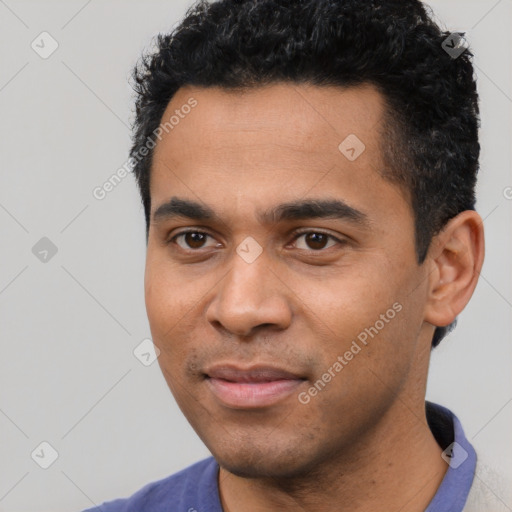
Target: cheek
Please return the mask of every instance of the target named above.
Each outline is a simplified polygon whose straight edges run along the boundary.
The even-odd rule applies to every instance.
[[[202,325],[202,300],[212,285],[209,281],[191,279],[180,272],[167,261],[160,262],[155,257],[146,264],[145,283],[145,300],[147,314],[153,341],[160,351],[159,361],[161,368],[176,375],[177,371],[184,373],[183,361],[190,358]]]
[[[172,277],[168,269],[153,259],[147,262],[145,276],[145,302],[147,315],[154,343],[161,351],[161,358],[170,348],[168,339],[179,339],[174,336],[176,330],[180,328],[180,321],[186,313],[185,309],[186,305],[183,299],[183,295],[179,293],[179,284],[173,281]]]
[[[168,288],[159,280],[156,277],[159,273],[153,268],[146,271],[145,284],[145,301],[147,314],[153,335],[160,334],[166,324],[170,324],[172,315],[175,310],[172,306],[173,294],[169,292]]]
[[[387,284],[369,271],[357,273],[352,270],[346,272],[342,269],[335,277],[318,282],[311,282],[309,286],[301,285],[298,289],[297,295],[305,307],[305,314],[316,322],[318,326],[340,339],[356,336],[367,327],[374,324],[381,314],[391,307],[396,298]]]
[[[414,275],[407,274],[404,270],[383,263],[361,267],[361,271],[339,272],[336,278],[301,287],[300,297],[304,307],[304,315],[313,324],[309,327],[316,335],[316,352],[322,352],[321,360],[326,372],[337,360],[338,356],[344,356],[347,352],[347,364],[342,373],[361,379],[367,378],[371,371],[380,371],[387,366],[392,372],[410,364],[421,323],[421,301],[418,297],[421,292],[420,288],[411,294],[413,287]]]
[[[149,319],[151,324],[160,325],[174,325],[179,317],[183,316],[193,295],[194,285],[189,281],[185,281],[179,271],[164,257],[158,253],[147,257],[145,273],[145,301]]]
[[[158,266],[154,265],[147,270],[145,281],[145,298],[147,315],[153,342],[160,352],[157,360],[163,376],[176,399],[183,395],[185,387],[185,375],[183,362],[187,356],[187,341],[191,336],[187,332],[187,307],[176,288],[163,272],[159,272]]]
[[[414,359],[416,344],[409,321],[415,321],[414,314],[404,306],[394,307],[393,303],[383,307],[372,305],[373,309],[356,312],[351,316],[349,311],[345,319],[342,313],[338,315],[338,327],[332,330],[338,333],[343,331],[343,335],[321,341],[322,351],[322,365],[318,366],[316,375],[307,392],[310,398],[310,404],[304,407],[322,430],[329,431],[333,438],[338,438],[339,434],[359,431],[364,425],[368,426],[392,404],[407,378]],[[381,320],[380,313],[387,321]]]

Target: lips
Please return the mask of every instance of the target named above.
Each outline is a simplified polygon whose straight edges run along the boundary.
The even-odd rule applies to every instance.
[[[245,383],[254,382],[267,382],[281,380],[293,380],[300,379],[300,376],[285,370],[267,366],[253,367],[249,369],[243,369],[227,365],[215,367],[206,372],[210,378],[214,378],[221,379],[233,382],[241,382]]]
[[[287,370],[271,366],[255,366],[247,368],[243,368],[231,365],[219,365],[208,369],[205,373],[207,385],[215,397],[223,405],[231,408],[246,409],[258,408],[271,406],[290,396],[301,385],[305,382],[306,378]]]

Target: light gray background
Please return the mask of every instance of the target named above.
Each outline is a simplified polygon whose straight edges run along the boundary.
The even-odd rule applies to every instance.
[[[131,352],[145,338],[150,337],[143,296],[145,246],[143,213],[132,176],[128,177],[100,202],[91,193],[127,161],[133,95],[126,79],[141,52],[158,32],[167,32],[181,17],[191,1],[30,1],[0,0],[0,315],[2,354],[0,361],[0,511],[77,511],[109,499],[129,495],[145,484],[168,475],[210,454],[178,410],[156,363],[146,368]],[[511,204],[503,192],[511,185],[511,0],[430,2],[446,29],[465,31],[474,51],[482,113],[482,154],[477,209],[485,220],[487,252],[482,275],[472,300],[460,318],[458,327],[433,353],[427,398],[450,407],[459,417],[471,442],[512,482],[512,375]],[[30,454],[43,440],[49,442],[60,454],[48,469],[40,469]],[[30,46],[43,30],[49,32],[60,46],[48,59],[42,59]],[[45,235],[58,247],[58,253],[45,264],[35,257],[31,248]]]

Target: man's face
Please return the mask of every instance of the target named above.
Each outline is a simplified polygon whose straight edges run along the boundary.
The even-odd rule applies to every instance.
[[[353,449],[397,400],[397,396],[418,392],[417,361],[429,340],[423,317],[426,294],[425,268],[416,264],[413,213],[401,190],[378,175],[383,166],[378,132],[384,111],[382,96],[370,86],[349,89],[280,84],[241,93],[214,88],[181,88],[173,98],[162,119],[162,123],[179,114],[155,149],[151,178],[152,221],[149,233],[145,282],[146,306],[154,343],[161,351],[159,362],[167,383],[185,416],[221,465],[236,474],[249,476],[302,474],[328,458]],[[283,204],[313,201],[340,201],[346,205],[330,216],[314,216],[314,208],[284,208],[268,214]],[[197,209],[164,208],[154,223],[153,213],[173,198],[197,203],[213,215],[194,218]],[[352,133],[365,147],[352,137],[339,150],[339,145]],[[184,108],[192,97],[198,103],[192,109]]]

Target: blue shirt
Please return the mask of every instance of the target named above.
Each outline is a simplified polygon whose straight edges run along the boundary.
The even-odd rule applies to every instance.
[[[218,479],[219,466],[212,456],[186,468],[164,479],[148,484],[130,497],[107,502],[89,509],[83,512],[223,512],[219,496]],[[466,438],[458,418],[449,410],[441,406],[427,401],[426,406],[427,420],[430,428],[439,445],[445,450],[443,457],[449,466],[438,490],[425,512],[461,512],[466,502],[473,480],[476,464],[476,454],[473,447]]]

